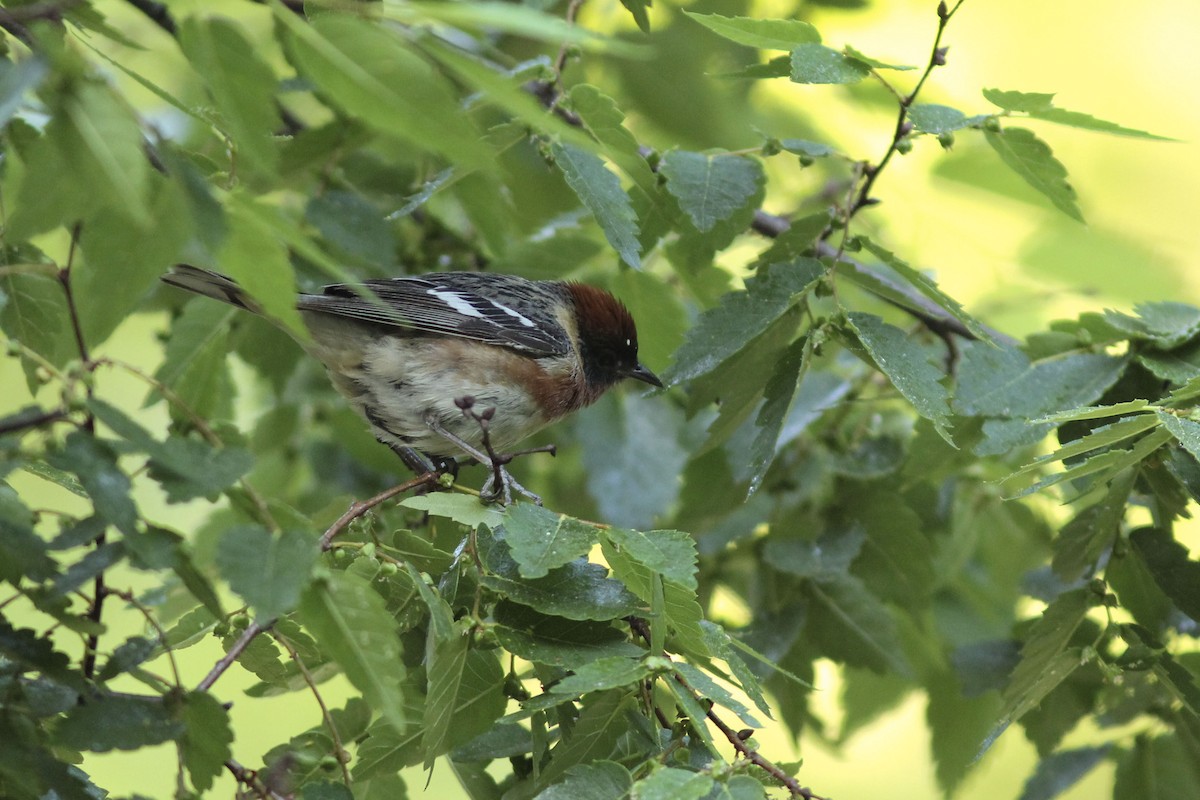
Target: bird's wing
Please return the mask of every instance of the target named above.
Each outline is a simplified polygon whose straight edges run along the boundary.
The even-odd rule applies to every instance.
[[[362,284],[338,284],[326,286],[320,295],[301,295],[298,306],[303,311],[334,315],[405,331],[457,337],[517,350],[537,357],[560,355],[570,351],[571,345],[568,333],[552,312],[563,300],[556,285],[526,281],[511,285],[488,280],[496,276],[467,273],[443,273],[414,278],[366,281]]]

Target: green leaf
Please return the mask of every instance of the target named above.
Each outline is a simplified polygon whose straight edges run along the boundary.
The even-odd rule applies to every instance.
[[[550,571],[545,577],[533,579],[522,578],[516,561],[512,558],[507,544],[501,537],[478,536],[479,555],[489,574],[482,575],[481,581],[485,586],[503,594],[515,602],[529,606],[543,613],[575,620],[609,620],[635,613],[640,607],[637,597],[633,595],[619,582],[607,577],[604,567],[579,560]]]
[[[520,575],[525,578],[542,578],[551,571],[587,554],[599,538],[599,531],[592,525],[529,503],[515,503],[507,509],[504,521],[504,532],[512,557],[518,562]]]
[[[713,778],[709,775],[679,768],[665,767],[656,770],[648,776],[637,781],[633,788],[633,796],[641,800],[698,800],[709,795],[714,787]]]
[[[1124,517],[1131,487],[1136,475],[1134,470],[1123,473],[1123,477],[1113,481],[1107,493],[1101,500],[1086,507],[1061,529],[1053,544],[1054,553],[1052,567],[1055,574],[1067,581],[1075,581],[1095,567],[1104,552],[1114,544]],[[1116,571],[1117,563],[1114,559],[1108,570],[1110,576]],[[1130,607],[1125,598],[1122,593],[1122,604]]]
[[[1083,436],[1067,443],[1053,452],[1039,457],[1005,479],[1007,480],[1053,462],[1075,458],[1088,452],[1108,447],[1145,432],[1157,426],[1160,422],[1154,415],[1144,414],[1127,418],[1091,429]]]
[[[589,151],[596,151],[596,143],[577,128],[569,124],[548,109],[531,93],[524,89],[525,78],[498,70],[489,63],[458,48],[449,46],[439,38],[426,36],[417,40],[418,44],[433,58],[464,83],[478,91],[489,101],[544,135]]]
[[[706,620],[701,622],[707,649],[714,657],[725,661],[736,680],[739,687],[754,703],[759,710],[769,718],[773,717],[771,709],[764,696],[761,683],[757,675],[753,672],[743,656],[736,650],[746,646],[729,635],[721,626]]]
[[[174,321],[167,343],[163,364],[155,374],[156,379],[174,392],[191,410],[207,418],[226,416],[231,405],[233,389],[226,362],[230,322],[238,312],[236,308],[198,297],[188,303],[180,316]]]
[[[992,333],[962,308],[959,302],[941,290],[932,278],[917,270],[891,252],[865,237],[860,237],[859,241],[874,255],[921,294],[962,324],[978,338],[986,342],[995,342]]]
[[[1106,483],[1119,474],[1122,470],[1138,465],[1170,440],[1170,434],[1159,427],[1140,439],[1129,449],[1111,449],[1097,455],[1091,455],[1085,460],[1070,467],[1066,470],[1043,479],[1019,492],[1014,496],[1025,496],[1065,481],[1077,481],[1082,478],[1092,476],[1088,481],[1081,485],[1077,483],[1066,498],[1069,502],[1089,492],[1099,483]]]
[[[212,786],[216,778],[224,772],[225,764],[231,757],[230,747],[234,739],[227,710],[216,698],[205,692],[191,692],[184,703],[183,718],[186,729],[181,741],[183,760],[195,789],[199,792],[207,792]]]
[[[406,497],[398,504],[404,507],[426,512],[432,515],[447,518],[473,529],[481,525],[494,529],[502,524],[504,519],[503,513],[495,507],[481,503],[478,498],[467,494],[443,492]]]
[[[231,447],[215,448],[199,440],[172,437],[160,443],[143,427],[113,405],[98,399],[93,399],[87,404],[98,420],[139,450],[150,456],[150,473],[166,490],[168,502],[175,503],[213,494],[227,488],[248,472],[253,464],[253,456],[247,451]]]
[[[1039,762],[1035,771],[1026,783],[1019,800],[1052,800],[1073,786],[1109,755],[1110,746],[1101,746],[1059,751]]]
[[[908,118],[918,131],[931,134],[942,134],[962,129],[972,124],[972,120],[959,110],[951,107],[935,104],[915,104],[909,108]]]
[[[624,553],[648,569],[693,591],[697,589],[696,573],[697,554],[694,539],[687,533],[671,530],[658,530],[646,532],[616,528],[610,528],[603,531],[603,537],[610,546]]]
[[[401,649],[394,620],[380,596],[363,580],[347,573],[334,572],[323,581],[312,584],[304,591],[299,608],[299,618],[344,671],[351,682],[396,730],[404,731],[404,697],[401,687],[404,675]]]
[[[689,332],[684,343],[675,354],[675,360],[663,376],[664,383],[675,385],[708,373],[739,352],[752,340],[765,331],[814,286],[826,270],[819,261],[809,258],[799,258],[789,262],[771,265],[763,275],[748,283],[746,290],[725,295],[718,306],[705,312]]]
[[[825,654],[850,665],[864,667],[880,674],[891,672],[901,675],[910,675],[912,671],[904,655],[896,625],[884,606],[858,579],[845,575],[822,577],[805,583],[810,600],[809,633]]]
[[[165,700],[124,696],[102,696],[70,710],[55,729],[55,737],[58,743],[69,748],[94,752],[107,752],[113,750],[133,750],[178,739],[185,732],[185,725],[167,706]]]
[[[933,546],[924,530],[925,525],[917,512],[906,503],[903,496],[872,484],[852,489],[853,502],[846,505],[849,516],[866,531],[867,537],[859,556],[854,565],[854,570],[879,596],[913,612],[927,606],[936,587]]]
[[[1128,127],[1123,126],[1113,122],[1096,118],[1089,114],[1057,108],[1045,108],[1029,111],[1030,117],[1041,120],[1048,121],[1080,129],[1136,138],[1163,141],[1178,141],[1171,138]]]
[[[180,25],[178,38],[184,53],[207,86],[221,115],[222,125],[235,145],[237,166],[267,177],[276,171],[279,159],[273,136],[280,123],[274,94],[277,82],[275,74],[237,23],[225,18],[189,16]]]
[[[622,5],[628,10],[633,17],[639,29],[644,33],[650,34],[650,25],[647,11],[651,4],[651,0],[621,0]]]
[[[651,674],[652,670],[643,661],[620,656],[609,656],[600,658],[576,668],[573,673],[549,687],[550,694],[578,697],[588,693],[636,685]]]
[[[46,133],[60,150],[60,155],[71,175],[74,190],[87,197],[92,208],[120,207],[141,228],[147,227],[149,216],[145,190],[149,176],[149,163],[142,150],[143,134],[126,105],[106,84],[80,83],[75,92],[66,97]]]
[[[823,143],[800,139],[791,138],[779,139],[779,146],[787,152],[803,156],[809,156],[815,158],[821,157],[836,156],[839,152],[833,147]],[[822,230],[828,222],[828,215],[814,215],[821,220]],[[796,227],[796,223],[792,223],[789,227],[789,231]]]
[[[62,366],[75,353],[75,345],[70,326],[70,319],[62,286],[57,280],[46,275],[13,271],[7,274],[0,274],[0,290],[7,300],[0,309],[0,328],[9,338],[26,346],[55,366]],[[33,363],[27,362],[27,376],[31,393],[39,388],[33,380]]]
[[[944,374],[935,362],[931,351],[919,345],[905,332],[885,322],[877,316],[860,312],[850,312],[847,316],[848,324],[876,367],[888,377],[894,387],[910,402],[917,413],[933,422],[936,429],[947,442],[951,442],[949,431],[949,393],[943,384]]]
[[[1136,356],[1137,361],[1158,377],[1176,384],[1184,384],[1200,376],[1200,339],[1167,352],[1150,349],[1141,349]]]
[[[1068,408],[1076,408],[1095,401],[1118,379],[1128,363],[1127,358],[1099,353],[1079,353],[1033,361],[1018,349],[1010,347],[992,347],[971,343],[964,345],[954,404],[956,413],[973,416],[1009,417],[1028,421]]]
[[[694,665],[681,661],[674,664],[675,668],[678,674],[682,676],[689,686],[701,696],[710,700],[716,704],[732,711],[747,725],[755,729],[763,727],[761,723],[740,700],[736,698],[723,686],[718,683],[703,671]]]
[[[801,577],[826,578],[836,578],[847,573],[852,562],[859,556],[866,539],[865,531],[855,526],[844,530],[830,529],[814,541],[787,535],[773,535],[767,538],[764,550],[764,560],[774,569]]]
[[[1179,735],[1166,735],[1154,737],[1138,736],[1133,748],[1118,762],[1113,791],[1113,798],[1137,798],[1141,800],[1188,800],[1200,795],[1200,776],[1195,766],[1195,759]]]
[[[724,72],[714,74],[710,77],[725,79],[768,79],[790,77],[791,73],[791,55],[783,55],[771,59],[767,62],[751,64],[739,70]]]
[[[430,630],[431,641],[427,647],[427,671],[429,680],[424,715],[423,747],[425,768],[429,769],[437,757],[449,749],[447,741],[457,702],[457,696],[470,643],[468,631],[459,623],[454,625],[452,635],[434,640],[434,628]]]
[[[1033,118],[1049,121],[1082,129],[1141,138],[1171,141],[1170,139],[1143,131],[1122,126],[1115,123],[1097,119],[1087,114],[1060,109],[1053,106],[1054,94],[1005,91],[994,89],[983,89],[983,95],[988,101],[1008,111],[1027,113]]]
[[[291,53],[301,74],[311,80],[329,101],[350,116],[361,120],[386,137],[398,137],[424,150],[432,151],[468,168],[493,169],[492,153],[465,114],[460,111],[450,84],[407,48],[404,42],[388,28],[345,14],[328,14],[306,21],[278,4],[273,7],[275,21],[288,32]]]
[[[223,271],[236,280],[244,291],[255,299],[265,314],[285,327],[289,334],[299,342],[308,342],[309,334],[296,308],[296,290],[294,274],[287,249],[263,217],[276,211],[241,194],[234,194],[227,206],[228,232],[217,258]]]
[[[756,160],[747,157],[728,154],[710,154],[673,150],[663,156],[659,171],[667,179],[666,188],[699,231],[704,232],[711,231],[718,222],[728,219],[744,207],[758,192],[764,180],[761,164]]]
[[[1023,112],[1030,112],[1052,108],[1054,93],[1031,93],[993,89],[984,89],[982,93],[989,102],[1005,110]]]
[[[598,762],[576,765],[567,770],[565,779],[553,785],[536,795],[536,800],[623,800],[629,796],[632,780],[629,771],[623,766],[611,761],[596,761]]]
[[[699,604],[695,590],[669,579],[664,579],[625,551],[617,549],[606,539],[601,542],[605,559],[621,582],[659,614],[674,638],[672,644],[675,651],[698,657],[705,657],[709,655],[702,627],[703,612]],[[661,599],[661,611],[654,605]],[[658,621],[652,621],[652,626],[658,625]]]
[[[1031,421],[1035,423],[1058,423],[1096,419],[1118,416],[1122,416],[1146,409],[1150,405],[1146,399],[1136,399],[1115,404],[1098,406],[1087,406],[1049,414]]]
[[[628,640],[628,636],[609,623],[567,619],[543,615],[525,606],[503,600],[495,607],[494,615],[496,622],[495,632],[500,645],[511,653],[530,662],[572,669],[576,669],[601,658],[615,657],[636,658],[644,652]]]
[[[1157,349],[1170,350],[1188,342],[1200,334],[1200,308],[1180,302],[1163,301],[1142,303],[1134,306],[1135,317],[1110,309],[1105,310],[1103,319],[1106,324],[1127,335],[1129,339],[1149,342]]]
[[[1031,131],[1021,128],[1009,127],[999,131],[984,129],[985,139],[1000,157],[1003,162],[1028,184],[1049,199],[1054,206],[1076,221],[1085,222],[1077,203],[1075,191],[1066,180],[1067,172],[1064,166],[1054,157],[1050,147]]]
[[[854,60],[862,63],[874,69],[881,69],[901,71],[908,71],[916,69],[916,66],[906,65],[899,65],[881,61],[867,56],[850,45],[845,45],[843,51],[845,55]]]
[[[132,536],[137,534],[138,510],[132,498],[130,480],[117,464],[116,455],[107,444],[80,431],[74,431],[68,436],[61,452],[50,458],[50,464],[75,474],[93,502],[96,513],[127,535]]]
[[[679,434],[684,425],[681,411],[655,397],[644,397],[632,392],[613,393],[598,403],[576,427],[585,465],[587,489],[599,509],[601,518],[612,524],[632,527],[647,526],[671,508],[678,498],[679,484],[671,480],[661,480],[662,476],[679,474],[688,459],[688,453],[679,440]]]
[[[1182,612],[1195,620],[1200,620],[1200,562],[1190,559],[1187,548],[1175,540],[1169,531],[1158,528],[1142,528],[1130,534],[1130,542],[1149,570],[1155,581],[1162,590]]]
[[[623,692],[611,691],[591,695],[584,700],[582,711],[569,732],[551,751],[549,764],[545,766],[537,783],[538,787],[545,787],[560,781],[571,768],[580,765],[592,765],[611,756],[620,739],[628,735],[629,731],[626,715],[635,705],[633,698]]]
[[[593,215],[611,245],[628,265],[636,269],[641,267],[638,238],[638,222],[629,197],[621,187],[619,179],[609,170],[598,156],[569,144],[555,144],[552,149],[555,162],[561,169],[566,182]]]
[[[107,338],[135,309],[168,266],[178,261],[184,246],[192,234],[192,218],[185,193],[178,183],[156,177],[150,183],[150,206],[146,222],[141,226],[121,207],[105,206],[92,215],[83,226],[79,244],[84,259],[71,268],[71,285],[75,297],[88,299],[79,304],[78,312],[86,343],[93,349]],[[139,241],[137,247],[130,247],[131,240]]]
[[[231,588],[254,609],[260,622],[265,623],[296,608],[300,602],[301,594],[308,586],[319,552],[316,542],[306,533],[294,530],[285,530],[276,535],[259,526],[239,526],[229,529],[222,537],[216,555],[218,569]]]
[[[817,43],[806,43],[795,47],[791,53],[791,80],[796,83],[809,84],[846,84],[855,83],[864,79],[870,74],[870,67],[859,60]]]
[[[716,14],[703,14],[684,10],[684,14],[723,38],[739,44],[762,49],[779,50],[790,50],[798,45],[821,42],[820,33],[810,24],[799,20],[779,19],[757,19],[746,17],[729,17]]]
[[[34,531],[34,514],[21,500],[14,489],[5,482],[0,481],[0,579],[6,580],[15,586],[20,585],[23,580],[47,581],[58,573],[58,565],[48,554],[45,542]]]
[[[657,178],[639,149],[640,145],[636,138],[623,124],[625,116],[613,98],[604,94],[596,87],[589,84],[577,84],[571,88],[568,97],[572,109],[580,118],[585,128],[598,140],[607,156],[634,181],[635,186],[641,190],[643,198],[653,203],[657,188]]]
[[[1090,608],[1100,599],[1087,588],[1066,591],[1049,604],[1027,633],[1019,661],[1004,692],[1005,704],[998,722],[981,747],[981,753],[986,750],[1005,729],[1035,707],[1077,667],[1082,663],[1082,652],[1077,648],[1068,648],[1068,644]]]
[[[790,413],[801,382],[807,370],[813,339],[811,334],[803,339],[793,342],[778,361],[763,391],[763,401],[754,420],[755,432],[753,441],[746,452],[747,462],[744,469],[735,468],[735,477],[742,478],[743,474],[748,475],[748,496],[757,491],[774,459],[779,444],[780,434]]]

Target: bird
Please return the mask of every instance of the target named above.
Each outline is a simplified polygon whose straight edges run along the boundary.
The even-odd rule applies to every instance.
[[[324,365],[336,389],[366,422],[376,439],[392,449],[414,472],[455,471],[464,455],[491,466],[494,473],[480,494],[489,499],[510,498],[509,484],[538,501],[512,478],[494,456],[548,425],[593,403],[618,382],[629,378],[662,389],[662,381],[639,361],[635,320],[622,302],[603,289],[575,281],[537,281],[503,273],[443,272],[324,286],[319,293],[300,293],[295,304],[311,337],[300,345]],[[228,275],[179,263],[161,278],[167,284],[263,315],[263,308]]]

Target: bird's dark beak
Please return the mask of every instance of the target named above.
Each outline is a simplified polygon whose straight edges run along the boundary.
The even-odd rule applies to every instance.
[[[627,374],[627,377],[643,382],[658,388],[664,388],[661,380],[651,371],[647,368],[639,363],[635,367],[632,371]]]

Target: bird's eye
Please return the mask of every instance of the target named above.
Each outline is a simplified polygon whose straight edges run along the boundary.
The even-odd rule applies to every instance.
[[[627,338],[625,341],[625,346],[627,347],[631,347],[632,345],[632,340]]]

